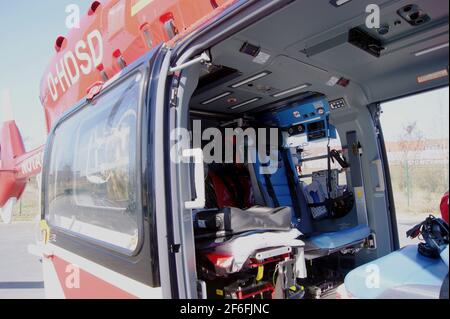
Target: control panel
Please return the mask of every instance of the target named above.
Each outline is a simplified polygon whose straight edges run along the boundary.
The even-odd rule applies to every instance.
[[[284,108],[270,113],[266,118],[266,123],[279,127],[287,132],[291,136],[301,135],[306,134],[308,141],[315,141],[327,138],[336,138],[336,131],[334,127],[329,124],[330,105],[326,99],[322,98],[316,98],[308,100],[294,103]]]
[[[331,110],[335,110],[344,108],[348,105],[347,104],[344,98],[340,98],[329,102],[330,108]]]

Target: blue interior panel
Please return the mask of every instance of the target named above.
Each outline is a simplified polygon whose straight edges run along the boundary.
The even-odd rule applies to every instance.
[[[336,138],[337,135],[335,127],[329,124],[330,107],[328,101],[323,98],[317,98],[295,103],[280,110],[274,111],[265,116],[263,120],[266,124],[284,129],[291,135],[306,135],[309,142],[310,141],[315,141],[327,138]]]
[[[293,161],[289,149],[279,148],[279,155],[278,168],[276,172],[268,176],[260,174],[260,165],[258,158],[254,166],[255,175],[268,206],[274,207],[275,203],[270,196],[266,181],[269,177],[277,201],[280,206],[298,207],[300,211],[292,218],[294,226],[301,230],[304,235],[314,234],[310,211],[303,194]],[[262,122],[269,126],[278,127],[292,135],[307,135],[309,141],[314,141],[326,138],[336,138],[336,129],[329,122],[330,107],[328,101],[321,97],[294,103],[282,109],[271,112],[263,117]],[[305,238],[314,258],[332,253],[361,242],[370,235],[370,228],[366,225],[360,225],[355,227],[333,232],[325,233]],[[297,189],[290,192],[288,170],[294,173],[294,181]],[[285,155],[289,161],[284,161]],[[286,163],[291,167],[285,168]]]

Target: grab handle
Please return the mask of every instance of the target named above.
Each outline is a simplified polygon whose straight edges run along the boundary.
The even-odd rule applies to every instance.
[[[382,161],[379,159],[378,159],[371,162],[375,165],[376,165],[378,177],[378,186],[375,187],[375,191],[378,192],[384,192],[385,190],[385,184],[383,168]]]
[[[183,151],[183,157],[188,158],[194,158],[194,172],[195,176],[194,183],[195,187],[196,195],[197,196],[195,200],[185,202],[185,209],[197,209],[204,208],[206,203],[204,174],[203,153],[202,149],[197,148],[195,149],[187,149]]]

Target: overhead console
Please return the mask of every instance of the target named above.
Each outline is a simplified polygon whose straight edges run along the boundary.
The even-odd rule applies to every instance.
[[[302,135],[306,135],[309,142],[316,141],[328,138],[336,138],[336,129],[329,122],[330,106],[326,98],[320,97],[294,103],[285,107],[271,112],[266,116],[264,118],[264,122],[269,125],[279,127],[291,136]]]

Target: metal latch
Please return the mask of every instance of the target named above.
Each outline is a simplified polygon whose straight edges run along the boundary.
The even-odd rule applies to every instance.
[[[198,298],[203,300],[206,299],[207,299],[207,291],[206,282],[202,280],[198,280],[197,283]]]
[[[178,103],[178,90],[180,81],[180,77],[178,74],[174,74],[174,78],[170,95],[170,102],[169,104],[171,108],[173,107],[177,107]]]
[[[366,239],[364,245],[365,248],[371,250],[373,250],[377,249],[377,244],[376,237],[375,233],[371,233]]]

